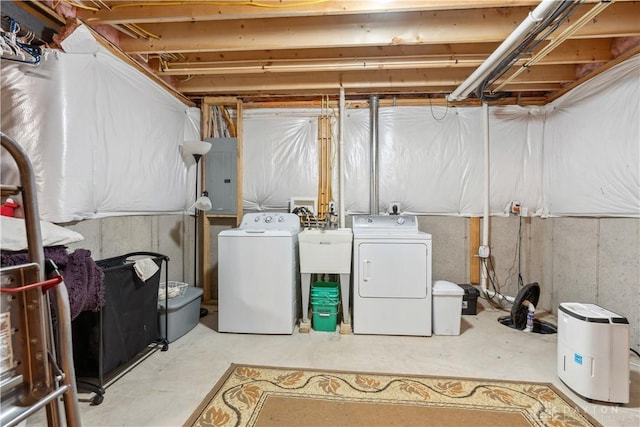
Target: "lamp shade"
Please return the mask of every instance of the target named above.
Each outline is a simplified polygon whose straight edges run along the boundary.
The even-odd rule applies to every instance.
[[[204,196],[200,196],[190,208],[191,209],[195,209],[193,208],[203,211],[207,211],[211,209],[212,207],[212,203],[211,201],[208,197]]]
[[[203,155],[207,153],[211,148],[211,143],[203,141],[189,140],[184,142],[182,145],[183,149],[183,154],[188,155],[188,154],[195,155]]]

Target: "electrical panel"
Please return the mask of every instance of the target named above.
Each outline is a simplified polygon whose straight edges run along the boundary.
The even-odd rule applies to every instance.
[[[212,203],[212,208],[206,213],[210,215],[232,215],[237,214],[237,138],[209,138],[205,140],[212,144],[211,150],[205,155],[205,188]]]

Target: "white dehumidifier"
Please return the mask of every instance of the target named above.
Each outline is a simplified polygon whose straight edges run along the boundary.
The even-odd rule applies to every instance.
[[[570,388],[584,398],[608,402],[629,403],[629,324],[627,319],[594,304],[572,303],[560,303],[558,313],[557,373],[560,379]]]

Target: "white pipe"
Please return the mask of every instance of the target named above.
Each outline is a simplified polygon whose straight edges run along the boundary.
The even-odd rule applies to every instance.
[[[489,247],[489,227],[490,205],[490,155],[489,122],[489,110],[487,102],[482,102],[483,114],[483,162],[484,166],[483,187],[483,208],[481,245]],[[488,273],[487,258],[482,258],[481,262],[484,268],[481,269],[481,290],[487,295],[487,287]]]
[[[558,6],[557,0],[543,0],[527,17],[487,59],[457,88],[453,92],[447,96],[447,101],[455,101],[464,99],[493,71],[494,67],[498,64],[521,42],[523,38],[529,31],[533,27],[546,16],[548,12]]]
[[[339,227],[344,229],[345,225],[344,186],[344,176],[345,172],[344,163],[344,126],[345,104],[345,92],[344,87],[340,86],[339,105],[339,151],[338,151],[339,197],[338,201],[339,207]]]
[[[566,29],[552,40],[541,50],[507,78],[503,80],[501,84],[494,88],[491,92],[494,93],[501,89],[523,72],[527,70],[547,55],[554,49],[586,24],[592,21],[594,17],[611,4],[611,2],[604,2],[604,1],[597,4],[588,12],[572,25]]]
[[[484,197],[483,202],[483,207],[482,238],[481,243],[484,247],[489,245],[489,227],[490,205],[490,143],[489,120],[489,108],[487,102],[482,102],[483,112],[483,159],[484,163],[483,190]]]
[[[497,292],[493,290],[487,289],[483,289],[483,293],[484,292],[486,297],[491,298],[497,296],[499,299],[509,301],[507,302],[512,303],[515,301],[515,297],[505,295],[499,292]]]
[[[490,208],[490,146],[489,123],[489,108],[487,103],[483,101],[483,164],[484,162],[483,191],[484,195],[483,202],[482,232],[481,241],[481,245],[489,248],[489,230]],[[489,271],[488,258],[481,258],[481,281],[480,283],[482,292],[489,298],[493,298],[495,296],[513,303],[516,298],[507,296],[493,290],[489,290],[487,286]]]

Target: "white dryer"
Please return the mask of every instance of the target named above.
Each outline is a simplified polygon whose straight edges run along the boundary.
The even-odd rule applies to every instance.
[[[432,336],[431,296],[432,278],[432,242],[430,234],[419,231],[416,216],[372,215],[356,215],[353,219],[353,333],[359,334]]]
[[[300,230],[300,221],[297,215],[289,213],[249,213],[244,215],[241,225],[237,228],[221,231],[218,236],[218,332],[269,334],[292,334],[300,311],[300,298],[298,248],[298,234]]]

